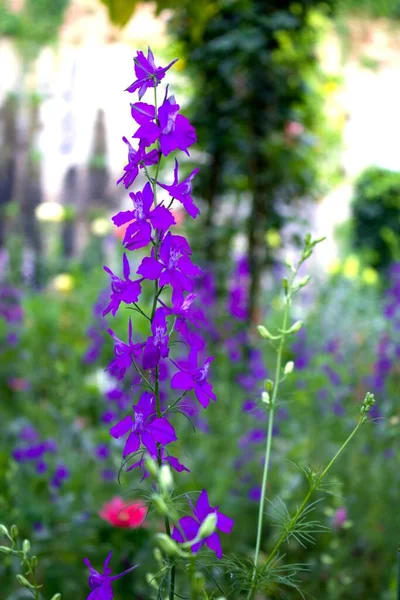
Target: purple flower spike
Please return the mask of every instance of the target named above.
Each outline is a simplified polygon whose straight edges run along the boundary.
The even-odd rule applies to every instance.
[[[162,308],[158,308],[155,313],[151,327],[153,335],[149,337],[146,343],[143,354],[143,369],[150,369],[156,367],[162,358],[167,358],[169,353],[168,343],[169,339],[168,334],[168,330],[166,318],[166,311]]]
[[[157,418],[156,416],[154,402],[154,395],[147,391],[142,394],[138,403],[132,407],[134,412],[134,418],[129,414],[111,428],[110,433],[114,438],[122,437],[129,432],[123,452],[123,458],[138,451],[141,442],[151,455],[157,455],[157,443],[165,445],[177,440],[174,428],[165,417]]]
[[[135,66],[134,68],[137,79],[125,90],[132,93],[139,89],[139,99],[142,98],[147,89],[158,85],[165,75],[168,70],[176,63],[178,59],[174,60],[165,67],[157,67],[155,64],[154,56],[149,46],[148,48],[147,59],[142,51],[138,51],[137,55],[134,59]]]
[[[129,194],[133,204],[133,210],[129,211],[122,211],[113,217],[113,223],[119,227],[130,222],[126,230],[123,243],[126,247],[132,250],[138,249],[147,246],[151,240],[152,227],[158,230],[162,233],[167,231],[175,222],[173,215],[164,206],[160,205],[151,210],[154,198],[153,192],[150,183],[147,183],[142,191]]]
[[[192,172],[186,179],[179,183],[178,174],[178,169],[179,167],[178,162],[175,158],[174,180],[172,185],[159,184],[163,189],[167,190],[172,198],[176,199],[182,203],[187,213],[194,219],[200,212],[197,206],[195,205],[191,196],[192,188],[192,180],[199,170],[198,168],[192,171]]]
[[[215,513],[217,517],[217,521],[216,528],[224,533],[229,534],[234,524],[234,521],[219,511],[219,507],[210,507],[207,491],[203,489],[197,501],[196,508],[192,507],[193,516],[185,516],[178,521],[174,529],[171,537],[176,541],[180,543],[193,540],[197,535],[202,524],[210,513]],[[218,534],[215,532],[198,543],[194,544],[191,549],[194,554],[205,544],[215,553],[218,559],[222,559],[222,550]]]
[[[114,317],[122,301],[127,304],[137,302],[141,292],[141,279],[134,281],[130,279],[130,267],[128,259],[124,252],[123,259],[123,272],[124,280],[118,277],[106,266],[103,267],[105,271],[109,274],[111,281],[111,291],[112,289],[109,305],[103,310],[103,316],[107,315],[110,311]]]
[[[207,377],[210,364],[215,357],[209,357],[204,363],[202,367],[197,367],[197,350],[193,347],[189,355],[188,366],[186,370],[182,370],[175,374],[171,381],[171,389],[190,390],[194,390],[198,401],[205,409],[211,400],[216,400],[212,385],[207,381]]]
[[[107,330],[114,340],[114,353],[116,358],[109,364],[108,369],[112,375],[121,380],[132,363],[132,361],[135,361],[139,359],[143,348],[144,343],[133,344],[132,337],[132,326],[131,319],[129,319],[129,330],[128,345],[120,340],[111,329]]]
[[[112,588],[112,582],[124,576],[137,568],[138,564],[117,575],[112,576],[112,571],[109,567],[110,559],[111,561],[112,552],[110,552],[105,560],[102,574],[96,571],[92,566],[88,558],[84,558],[84,564],[89,568],[89,577],[88,582],[89,586],[92,590],[86,600],[113,600],[114,596]]]
[[[146,166],[155,165],[158,161],[159,154],[158,150],[154,149],[147,153],[146,152],[144,142],[140,142],[139,145],[138,150],[135,150],[125,136],[121,139],[128,145],[128,163],[124,168],[124,175],[117,181],[117,185],[122,181],[126,190],[129,188],[137,178],[139,172],[139,168],[143,169]]]

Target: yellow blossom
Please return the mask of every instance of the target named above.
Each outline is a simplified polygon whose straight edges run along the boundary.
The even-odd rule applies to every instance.
[[[71,291],[75,286],[75,282],[73,277],[70,274],[62,273],[54,277],[52,281],[52,287],[56,290],[60,292],[67,293]]]
[[[360,263],[359,258],[355,255],[349,255],[346,259],[343,266],[343,273],[346,278],[353,279],[357,277],[359,273],[360,267]]]

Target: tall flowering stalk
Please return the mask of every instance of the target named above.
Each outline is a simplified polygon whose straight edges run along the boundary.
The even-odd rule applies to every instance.
[[[189,148],[196,142],[196,132],[187,118],[180,113],[180,107],[167,87],[163,100],[159,102],[157,87],[175,61],[164,67],[157,67],[150,48],[147,55],[139,51],[134,59],[136,79],[126,90],[131,93],[138,91],[140,100],[131,104],[131,116],[136,125],[132,144],[126,136],[122,138],[128,149],[128,161],[118,182],[130,189],[141,169],[148,181],[141,190],[129,193],[132,209],[120,212],[111,218],[116,226],[125,228],[123,264],[121,277],[104,267],[111,280],[111,296],[103,313],[115,315],[125,304],[148,322],[149,334],[146,340],[136,340],[134,323],[129,319],[127,341],[120,340],[112,329],[107,329],[114,342],[114,359],[108,367],[111,374],[120,380],[132,374],[146,389],[133,406],[133,411],[112,426],[110,433],[115,438],[125,438],[123,457],[125,461],[135,460],[127,469],[141,468],[156,479],[157,490],[151,498],[157,511],[164,515],[167,542],[161,537],[161,547],[186,557],[190,554],[192,567],[197,550],[204,545],[213,550],[218,558],[223,557],[217,530],[230,533],[234,521],[210,505],[206,489],[201,494],[195,507],[189,502],[193,514],[182,518],[172,526],[171,519],[176,515],[167,506],[172,487],[164,484],[166,469],[172,468],[179,472],[189,470],[170,454],[168,446],[178,438],[170,418],[185,395],[192,390],[203,409],[216,399],[209,377],[209,370],[213,357],[202,356],[205,343],[198,331],[194,289],[195,279],[203,273],[191,260],[192,251],[185,237],[174,233],[175,218],[171,211],[174,200],[179,202],[194,220],[200,212],[191,197],[192,181],[199,169],[194,170],[187,178],[179,180],[179,161],[175,158],[173,183],[168,184],[159,180],[161,161],[179,150],[189,155]],[[160,390],[161,371],[169,373],[171,390],[178,390],[179,397],[168,406],[163,405]],[[136,272],[136,278],[132,273],[128,252],[141,250],[146,252]],[[150,313],[139,303],[143,289],[153,288]],[[175,564],[171,563],[168,590],[170,600],[175,597]],[[172,341],[183,342],[177,346],[184,349],[184,356],[175,356],[172,350]],[[152,102],[145,102],[141,99],[148,91],[153,93]],[[177,543],[185,547],[179,552]],[[213,520],[210,527],[209,514]]]

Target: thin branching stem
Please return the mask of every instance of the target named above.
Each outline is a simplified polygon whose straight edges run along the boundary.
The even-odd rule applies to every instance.
[[[277,555],[282,544],[287,538],[287,533],[294,529],[298,520],[304,512],[305,507],[306,507],[313,492],[317,490],[325,476],[334,464],[349,443],[355,435],[362,424],[366,421],[366,417],[362,416],[359,420],[356,426],[326,467],[310,486],[307,494],[295,514],[290,521],[285,531],[281,535],[271,552],[266,562],[265,567],[268,567]]]

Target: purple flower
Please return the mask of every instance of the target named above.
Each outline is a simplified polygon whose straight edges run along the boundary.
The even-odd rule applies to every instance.
[[[95,454],[95,456],[100,460],[106,460],[110,455],[110,451],[109,447],[105,444],[101,444],[96,447]]]
[[[154,256],[154,248],[151,257],[145,257],[138,268],[137,273],[141,275],[146,279],[153,280],[159,279],[160,287],[170,284],[175,292],[175,293],[183,290],[192,291],[193,284],[190,278],[201,274],[201,270],[197,266],[193,265],[189,257],[191,250],[189,245],[185,238],[177,235],[173,235],[169,232],[165,237],[161,245],[158,259]]]
[[[202,337],[189,328],[189,323],[194,324],[197,329],[199,329],[204,320],[204,314],[198,309],[193,307],[193,303],[196,298],[196,294],[190,293],[185,298],[183,293],[181,291],[177,291],[174,295],[172,308],[163,304],[164,307],[167,314],[175,315],[176,317],[174,329],[180,333],[183,339],[187,342],[189,346],[194,346],[200,350],[204,347],[205,343]]]
[[[168,230],[171,225],[175,224],[175,220],[173,216],[165,206],[159,205],[151,210],[154,198],[153,192],[150,183],[147,183],[142,191],[129,194],[133,204],[133,210],[120,212],[113,217],[113,223],[119,227],[124,224],[134,221],[128,225],[123,242],[126,247],[133,250],[147,246],[151,240],[152,227],[162,233]]]
[[[111,297],[108,305],[103,312],[103,317],[111,311],[114,317],[122,301],[127,304],[137,302],[141,292],[141,280],[137,280],[133,281],[129,279],[130,273],[130,268],[129,261],[126,254],[124,252],[123,259],[123,271],[124,281],[112,273],[112,271],[106,266],[102,267],[109,275],[111,279]]]
[[[169,353],[168,342],[169,340],[165,309],[160,307],[156,311],[151,326],[151,328],[153,335],[148,338],[143,353],[143,369],[150,369],[156,367],[162,358],[167,358]]]
[[[194,390],[199,403],[205,408],[207,407],[211,399],[216,401],[216,397],[213,391],[212,385],[207,381],[207,377],[210,364],[215,357],[209,357],[200,368],[197,365],[197,349],[192,349],[189,354],[189,358],[187,368],[178,372],[172,377],[171,384],[171,389],[178,389],[187,391]]]
[[[180,106],[176,102],[174,96],[170,96],[169,98],[165,98],[163,103],[158,110],[158,125],[155,121],[155,106],[144,103],[136,103],[131,105],[132,116],[140,126],[133,137],[138,138],[147,146],[152,145],[158,138],[161,152],[165,156],[178,149],[182,150],[189,156],[188,147],[196,142],[196,133],[194,128],[190,123],[188,119],[179,113]]]
[[[112,600],[114,596],[112,588],[112,582],[122,577],[135,569],[138,565],[132,567],[117,575],[111,576],[112,571],[109,567],[110,559],[111,561],[112,552],[110,552],[105,560],[102,574],[96,571],[92,566],[88,558],[84,558],[84,564],[89,568],[89,577],[88,582],[89,586],[92,590],[86,600]]]
[[[142,98],[147,89],[158,85],[164,77],[166,72],[176,63],[178,59],[174,60],[165,67],[157,67],[155,64],[154,56],[149,46],[148,48],[147,59],[142,51],[138,51],[137,55],[134,59],[135,66],[134,68],[137,79],[127,88],[128,92],[132,93],[139,89],[139,99]]]
[[[124,168],[124,174],[117,182],[117,186],[122,180],[126,189],[129,188],[135,180],[138,174],[140,168],[156,164],[158,162],[159,154],[158,150],[154,149],[147,153],[146,154],[144,142],[140,142],[139,145],[138,150],[135,151],[130,143],[125,136],[121,139],[128,145],[128,163]]]
[[[109,364],[108,369],[113,376],[120,380],[124,377],[126,372],[131,365],[133,361],[139,360],[144,343],[133,344],[132,337],[132,324],[131,319],[129,319],[128,338],[128,345],[120,340],[111,329],[107,330],[114,340],[114,353],[116,358]]]
[[[68,468],[63,464],[61,464],[57,466],[52,478],[51,482],[51,486],[53,487],[60,488],[64,481],[64,480],[68,478],[70,474]]]
[[[215,513],[217,517],[217,521],[216,528],[227,534],[230,533],[234,524],[234,521],[219,511],[219,506],[211,507],[209,503],[207,491],[203,489],[199,497],[195,508],[191,505],[193,516],[185,516],[178,521],[174,529],[171,537],[177,542],[182,543],[189,541],[194,540],[197,535],[202,524],[210,513]],[[218,534],[215,532],[209,536],[192,546],[191,549],[195,554],[205,544],[215,553],[218,559],[222,559],[222,550]]]
[[[168,191],[171,197],[181,202],[189,215],[194,219],[200,212],[196,205],[194,203],[191,197],[192,187],[192,180],[199,170],[198,168],[192,171],[192,173],[185,179],[182,182],[178,183],[178,169],[179,167],[178,162],[175,158],[174,179],[173,184],[169,185],[158,183],[162,188]]]
[[[146,391],[142,395],[138,403],[132,407],[134,412],[134,419],[129,414],[111,428],[110,433],[114,438],[119,438],[129,433],[123,452],[123,458],[138,451],[140,447],[141,442],[152,455],[157,454],[157,443],[164,445],[169,444],[177,439],[173,427],[165,417],[156,418],[154,402],[154,395]]]

